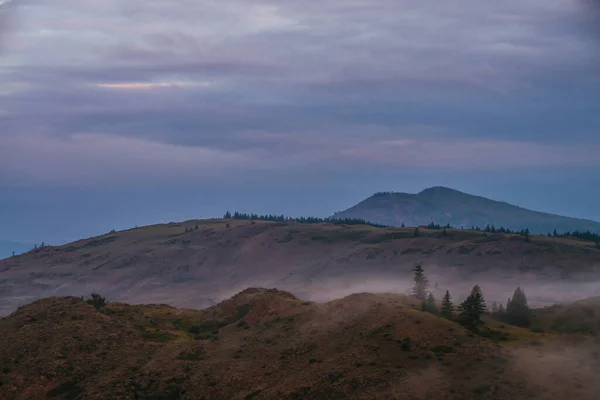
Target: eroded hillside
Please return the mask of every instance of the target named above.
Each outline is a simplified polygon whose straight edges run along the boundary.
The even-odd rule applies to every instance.
[[[550,335],[529,333],[526,340],[517,336],[501,344],[475,336],[453,322],[413,309],[409,298],[398,295],[357,294],[326,303],[303,302],[288,293],[277,290],[248,289],[213,307],[200,311],[174,308],[166,305],[129,305],[115,302],[97,310],[77,297],[47,298],[25,306],[0,322],[3,341],[0,347],[0,398],[23,399],[51,398],[122,399],[416,399],[426,398],[447,399],[562,399],[566,398],[595,399],[599,392],[595,377],[598,372],[597,343],[585,338],[574,344],[560,344]],[[557,380],[551,378],[559,372],[557,360],[574,368]],[[581,354],[573,359],[573,349],[579,349]],[[544,364],[535,363],[541,357],[548,358]]]

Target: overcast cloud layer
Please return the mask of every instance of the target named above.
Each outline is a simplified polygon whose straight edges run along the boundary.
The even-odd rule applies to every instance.
[[[470,0],[439,1],[365,0],[294,1],[112,0],[0,0],[0,191],[13,193],[24,188],[99,187],[113,188],[143,182],[159,185],[183,179],[197,183],[224,180],[243,180],[256,175],[272,176],[270,189],[289,179],[344,181],[368,171],[381,177],[390,171],[426,171],[442,185],[440,172],[507,174],[534,169],[543,177],[551,170],[596,179],[591,171],[600,169],[600,36],[598,10],[593,0],[544,0],[489,2]],[[5,195],[5,207],[16,207],[18,196]],[[385,189],[405,190],[389,176]],[[569,213],[592,218],[600,215],[575,210]],[[593,182],[583,179],[582,188]]]

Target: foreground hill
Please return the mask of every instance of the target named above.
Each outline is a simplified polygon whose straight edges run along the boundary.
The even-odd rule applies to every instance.
[[[584,337],[567,341],[548,335],[528,333],[525,340],[510,336],[502,345],[474,336],[455,323],[411,308],[411,299],[400,295],[354,294],[345,298],[325,303],[302,302],[291,294],[277,290],[248,289],[217,305],[202,311],[179,309],[164,305],[130,305],[113,302],[98,310],[76,297],[48,298],[27,305],[0,321],[3,343],[0,347],[0,398],[9,399],[384,399],[554,399],[575,398],[585,400],[598,398],[598,343]]]
[[[432,222],[442,225],[449,224],[454,227],[490,226],[503,227],[518,231],[528,228],[532,233],[543,234],[557,230],[558,232],[587,231],[600,234],[600,222],[567,217],[534,211],[506,203],[468,194],[452,189],[441,187],[432,187],[417,194],[399,193],[379,193],[344,211],[335,214],[334,218],[360,218],[374,223],[393,226],[400,226],[404,224],[411,226],[427,225]]]
[[[61,295],[83,295],[98,291],[115,300],[137,303],[164,303],[182,307],[200,308],[212,305],[249,286],[269,286],[288,290],[305,299],[328,300],[358,291],[404,291],[413,285],[411,270],[416,263],[423,263],[433,285],[438,282],[441,288],[451,288],[453,293],[467,293],[475,282],[480,284],[491,300],[505,300],[518,283],[526,288],[530,301],[559,301],[562,292],[567,298],[592,296],[600,279],[600,251],[593,243],[572,239],[533,236],[528,240],[518,235],[453,230],[441,231],[421,229],[418,237],[414,237],[414,229],[382,228],[361,225],[353,226],[229,220],[204,220],[151,226],[111,233],[62,246],[38,248],[25,254],[0,261],[0,314],[8,314],[18,306],[42,297]]]

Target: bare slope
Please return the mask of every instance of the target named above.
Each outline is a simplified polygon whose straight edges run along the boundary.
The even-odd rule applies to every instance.
[[[545,234],[556,229],[560,232],[580,230],[600,233],[600,222],[567,217],[534,211],[506,203],[468,194],[444,187],[432,187],[417,194],[399,193],[383,193],[377,194],[346,210],[335,214],[335,218],[359,218],[376,223],[393,226],[400,226],[404,223],[408,226],[426,225],[432,222],[444,225],[448,223],[452,226],[469,228],[473,226],[485,227],[487,225],[503,226],[512,230],[520,230],[528,228],[532,233]]]
[[[411,285],[411,270],[415,263],[423,262],[432,283],[439,282],[441,288],[456,287],[456,293],[467,293],[473,283],[482,284],[489,298],[504,301],[518,283],[524,285],[531,301],[537,296],[529,282],[540,285],[542,280],[551,282],[551,301],[557,301],[561,288],[555,281],[569,282],[584,281],[594,290],[600,281],[600,251],[591,243],[575,240],[532,236],[530,243],[518,235],[485,235],[478,232],[449,230],[445,236],[442,231],[421,230],[419,237],[414,238],[414,229],[378,228],[366,226],[311,225],[307,224],[240,221],[205,220],[144,227],[83,240],[59,247],[46,247],[0,261],[0,314],[7,314],[19,306],[40,297],[60,295],[85,295],[97,290],[112,299],[136,303],[166,303],[176,306],[198,308],[213,304],[248,286],[270,286],[288,290],[305,299],[330,299],[358,291],[403,291]],[[586,297],[580,282],[576,291],[564,286],[565,293]],[[492,296],[497,289],[498,297]]]
[[[0,347],[0,398],[21,399],[287,399],[510,399],[596,399],[598,364],[588,353],[580,360],[571,358],[573,345],[563,353],[539,353],[552,339],[539,334],[540,346],[519,342],[503,346],[474,336],[455,323],[409,308],[410,299],[397,295],[355,294],[342,299],[320,304],[301,301],[288,293],[275,290],[249,289],[218,305],[202,311],[179,309],[162,305],[130,305],[112,302],[99,311],[75,297],[43,299],[23,307],[0,322],[3,343]],[[545,367],[557,360],[573,369],[556,379],[557,366]],[[596,345],[588,343],[586,350],[594,350]],[[577,361],[583,361],[585,368],[577,367]],[[542,366],[537,360],[547,357]]]

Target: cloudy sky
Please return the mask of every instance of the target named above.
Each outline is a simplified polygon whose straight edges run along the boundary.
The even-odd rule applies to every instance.
[[[507,0],[500,2],[472,0],[327,0],[213,0],[17,0],[0,3],[0,240],[58,243],[115,229],[156,222],[222,215],[225,209],[324,216],[357,203],[377,190],[416,192],[433,185],[442,185],[544,211],[600,220],[600,15],[592,0]]]

